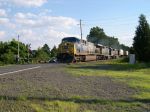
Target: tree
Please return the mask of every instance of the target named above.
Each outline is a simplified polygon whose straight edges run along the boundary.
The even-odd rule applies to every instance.
[[[17,41],[14,39],[11,40],[13,41],[5,42],[0,42],[0,61],[7,64],[12,63],[10,64],[15,63],[16,60],[15,59],[16,55],[17,57],[18,49],[18,41]],[[19,44],[20,46],[20,52],[19,50],[20,54],[20,58],[22,59],[23,62],[26,58],[27,59],[28,48],[26,44],[25,46],[25,44],[20,42]]]
[[[38,51],[37,49],[35,59],[39,61],[48,61],[49,60],[49,56],[42,48],[38,48]]]
[[[87,39],[90,43],[91,42],[95,44],[100,44],[114,48],[119,49],[121,47],[119,42],[118,39],[119,38],[111,37],[106,35],[103,29],[97,26],[98,27],[95,27],[91,28],[89,35],[88,34]]]
[[[131,48],[123,44],[120,44],[120,49],[122,49],[127,51],[131,50],[129,49]],[[132,47],[132,49],[133,49],[133,48]]]
[[[32,57],[37,61],[48,61],[50,58],[50,49],[48,45],[46,44],[44,44],[42,48],[38,48],[38,50],[33,50],[32,53]]]
[[[3,54],[2,58],[4,63],[7,64],[14,64],[15,62],[15,57],[13,56],[15,56],[13,52],[12,53],[10,49],[9,51]]]
[[[50,49],[48,45],[46,44],[44,44],[42,48],[50,57]]]
[[[150,28],[145,16],[146,15],[141,14],[139,18],[139,24],[137,28],[136,29],[135,36],[133,40],[133,47],[135,51],[136,56],[139,61],[146,61],[144,62],[150,61]]]
[[[51,51],[51,57],[56,57],[57,55],[57,50],[56,46],[54,46]]]
[[[89,35],[87,36],[87,40],[91,42],[97,44],[101,42],[99,41],[103,41],[101,40],[107,37],[106,36],[104,32],[104,30],[97,26],[92,28],[91,29]]]

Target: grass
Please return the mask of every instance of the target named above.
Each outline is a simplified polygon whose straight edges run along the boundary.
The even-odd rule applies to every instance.
[[[18,65],[16,64],[6,64],[0,63],[0,68],[9,66]]]
[[[131,98],[135,99],[135,103],[134,101],[132,104],[128,102],[124,103],[120,102],[112,102],[114,108],[117,106],[121,106],[125,107],[129,109],[134,106],[138,108],[138,107],[147,108],[150,112],[150,106],[149,108],[150,102],[150,64],[148,63],[138,63],[134,65],[122,62],[121,60],[116,60],[112,61],[112,60],[110,61],[105,61],[93,62],[87,63],[89,62],[82,63],[72,64],[65,70],[69,73],[75,76],[89,76],[110,77],[115,81],[124,83],[131,87],[136,89],[138,92]],[[126,112],[126,109],[122,109],[122,111],[120,112]],[[139,102],[142,101],[144,102]],[[146,104],[147,103],[149,104]]]
[[[98,112],[119,112],[140,112],[142,111],[141,108],[147,108],[146,106],[139,102],[131,102],[131,103],[119,101],[115,102],[107,100],[96,100],[95,102],[89,103],[86,102],[84,103],[73,101],[63,101],[55,100],[51,101],[47,100],[42,101],[32,100],[34,101],[26,100],[25,101],[19,100],[10,100],[12,101],[6,100],[0,100],[0,105],[1,103],[0,110],[4,110],[1,112],[15,112],[19,111],[20,112]],[[78,100],[82,100],[80,99],[75,99]]]
[[[45,101],[43,105],[37,104],[33,103],[35,104],[31,104],[31,107],[37,112],[77,112],[78,106],[79,105],[72,102],[68,102],[58,101],[54,101],[48,102],[50,101]]]
[[[34,109],[38,112],[82,112],[80,111],[85,112],[97,112],[87,107],[86,108],[84,107],[85,103],[78,103],[67,101],[69,102],[65,101],[54,101],[48,102],[50,101],[45,101],[43,105],[35,104],[33,104],[31,105],[33,109]],[[128,112],[128,109],[126,108],[131,107],[129,110],[131,111],[131,109],[136,109],[135,107],[139,106],[141,104],[139,103],[132,103],[130,104],[122,102],[118,102],[104,101],[100,101],[99,103],[95,104],[93,103],[89,105],[92,105],[94,108],[94,106],[97,107],[95,106],[100,105],[104,107],[109,106],[109,110],[108,110],[104,108],[102,108],[102,111],[105,112],[116,112],[117,107],[120,107],[122,110],[122,108],[127,110]],[[118,110],[121,112],[121,111],[119,108]]]
[[[69,66],[68,65],[67,71],[73,75],[78,76],[106,76],[111,77],[115,80],[113,81],[119,81],[127,84],[131,87],[136,88],[138,91],[139,89],[139,94],[138,94],[132,97],[143,99],[150,99],[150,64],[139,63],[134,65],[129,64],[127,63],[123,63],[119,60],[114,60],[116,61],[107,61],[95,62],[89,63],[73,64]]]

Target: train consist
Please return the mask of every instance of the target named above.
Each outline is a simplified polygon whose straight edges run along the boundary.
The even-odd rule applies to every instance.
[[[81,40],[75,37],[67,37],[63,38],[61,43],[58,48],[58,51],[57,58],[59,62],[68,62],[85,61],[100,60],[115,59],[119,57],[126,56],[128,55],[128,51],[125,51],[121,49],[114,49],[107,46],[102,46],[104,45],[98,44],[96,45],[90,42],[84,41],[86,40]]]

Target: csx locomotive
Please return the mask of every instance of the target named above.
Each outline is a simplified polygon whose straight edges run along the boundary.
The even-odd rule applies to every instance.
[[[98,44],[96,45],[90,42],[76,38],[77,37],[67,37],[63,38],[61,43],[58,48],[58,51],[57,58],[59,62],[68,62],[85,61],[99,60],[114,59],[120,56],[128,55],[128,51],[124,51],[121,49],[117,50],[119,49],[114,49],[107,46],[102,46],[104,45]]]

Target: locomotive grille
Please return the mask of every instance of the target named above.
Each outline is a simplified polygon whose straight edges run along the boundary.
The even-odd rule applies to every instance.
[[[65,53],[74,54],[74,44],[72,43],[66,42],[68,43],[62,43],[59,47],[59,52],[61,53]]]

